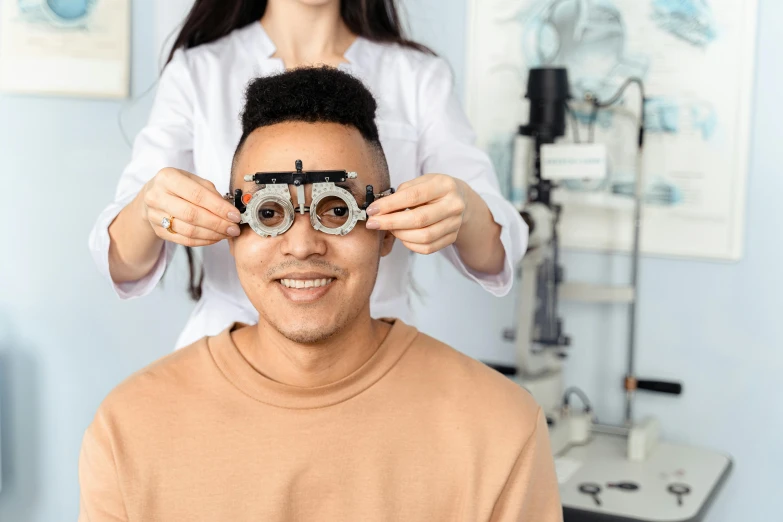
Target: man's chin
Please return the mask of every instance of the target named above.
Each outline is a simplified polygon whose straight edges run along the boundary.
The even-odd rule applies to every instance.
[[[286,325],[282,327],[279,325],[275,325],[277,330],[285,337],[292,342],[299,344],[318,344],[324,342],[338,334],[343,328],[342,324],[331,323],[331,324],[319,326],[311,324],[303,325]]]

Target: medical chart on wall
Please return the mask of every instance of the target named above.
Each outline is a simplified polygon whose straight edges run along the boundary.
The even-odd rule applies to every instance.
[[[0,90],[28,94],[43,94],[105,98],[126,98],[129,93],[130,56],[130,0],[79,0],[63,1],[41,0],[0,0]]]
[[[607,144],[608,173],[604,180],[567,180],[557,189],[555,198],[564,205],[560,230],[562,245],[567,248],[628,251],[632,243],[633,193],[637,170],[635,142],[640,100],[636,86],[629,86],[618,105],[592,118],[591,106],[583,101],[586,93],[593,93],[600,100],[608,100],[628,78],[639,77],[644,83],[647,101],[645,105],[644,200],[641,251],[655,255],[737,261],[742,255],[750,116],[755,57],[756,0],[469,0],[467,54],[466,109],[476,131],[479,145],[490,154],[507,197],[521,205],[524,200],[524,182],[513,160],[531,140],[514,138],[519,125],[528,121],[528,106],[525,97],[528,68],[544,66],[567,67],[574,115],[563,141],[593,141]]]

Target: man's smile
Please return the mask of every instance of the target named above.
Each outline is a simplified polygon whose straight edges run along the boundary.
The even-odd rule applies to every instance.
[[[324,279],[280,279],[279,282],[284,286],[288,288],[302,289],[305,288],[316,288],[328,285],[335,279],[331,278],[326,278]]]
[[[275,280],[284,297],[293,302],[298,303],[311,303],[318,300],[328,293],[336,279],[328,274],[320,272],[292,272],[283,275]]]

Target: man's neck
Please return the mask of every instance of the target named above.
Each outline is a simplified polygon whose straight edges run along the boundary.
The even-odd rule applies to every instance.
[[[310,344],[297,343],[287,338],[260,317],[259,324],[240,329],[232,333],[232,338],[242,354],[255,369],[268,378],[287,385],[308,388],[323,386],[340,380],[354,372],[373,356],[387,335],[391,327],[388,323],[371,319],[369,311],[328,339],[318,343]]]
[[[276,47],[275,57],[281,58],[288,69],[305,65],[320,64],[336,65],[344,61],[343,55],[355,38],[343,21],[340,15],[340,3],[336,1],[320,6],[311,6],[298,2],[270,0],[261,21],[262,25]]]

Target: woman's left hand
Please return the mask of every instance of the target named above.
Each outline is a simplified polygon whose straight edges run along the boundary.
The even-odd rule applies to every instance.
[[[367,229],[388,230],[409,249],[420,254],[432,254],[456,242],[462,225],[469,218],[471,194],[476,194],[465,182],[445,174],[426,174],[400,185],[395,193],[373,202],[367,210],[368,220]]]

